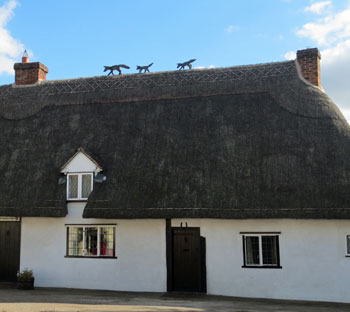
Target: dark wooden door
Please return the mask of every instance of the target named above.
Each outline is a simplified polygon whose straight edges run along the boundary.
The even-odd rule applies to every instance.
[[[186,291],[199,292],[203,289],[202,284],[202,272],[201,247],[200,232],[199,228],[172,228],[173,263],[173,290],[178,291]]]
[[[12,282],[16,281],[16,274],[19,269],[20,247],[20,222],[12,221],[0,221],[0,281]]]

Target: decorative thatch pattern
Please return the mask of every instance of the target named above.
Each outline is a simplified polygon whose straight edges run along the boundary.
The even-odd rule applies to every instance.
[[[81,145],[102,161],[107,181],[101,184],[96,183],[84,213],[84,217],[115,218],[153,218],[178,217],[225,218],[348,218],[350,214],[350,163],[350,128],[333,102],[319,89],[309,85],[300,79],[294,61],[261,65],[216,69],[101,77],[46,82],[30,87],[0,86],[0,126],[2,130],[1,140],[0,167],[3,173],[0,177],[0,215],[62,216],[66,214],[65,185],[59,185],[60,168]]]
[[[284,63],[265,64],[250,66],[243,66],[225,69],[218,69],[209,71],[197,70],[182,72],[175,75],[171,72],[155,73],[143,76],[137,75],[127,75],[112,77],[96,77],[80,79],[53,81],[48,81],[43,84],[40,89],[40,93],[44,95],[54,95],[66,93],[91,92],[131,88],[136,88],[168,86],[200,82],[204,82],[227,81],[278,76],[292,75],[296,72],[292,62],[286,62]],[[7,98],[11,92],[10,86],[0,89],[0,97]]]

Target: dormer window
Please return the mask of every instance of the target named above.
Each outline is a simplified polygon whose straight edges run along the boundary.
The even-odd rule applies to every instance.
[[[86,201],[93,189],[93,185],[95,178],[97,182],[101,182],[101,176],[103,177],[102,181],[106,180],[101,172],[102,168],[83,148],[79,148],[77,152],[71,157],[61,169],[61,173],[63,173],[66,177],[67,189],[66,187],[67,192],[66,199],[72,201]]]
[[[70,200],[87,200],[87,199],[91,192],[93,188],[93,173],[69,173],[71,174],[67,174],[67,199]]]

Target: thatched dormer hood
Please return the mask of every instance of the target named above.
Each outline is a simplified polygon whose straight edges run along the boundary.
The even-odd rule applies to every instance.
[[[340,111],[324,92],[301,78],[297,62],[284,62],[227,68],[97,77],[43,82],[28,86],[7,85],[0,87],[0,171],[0,216],[45,216],[60,217],[66,215],[65,185],[58,185],[61,167],[80,146],[88,150],[102,162],[107,181],[95,185],[84,212],[84,217],[113,218],[169,218],[178,217],[221,218],[350,218],[350,128]]]

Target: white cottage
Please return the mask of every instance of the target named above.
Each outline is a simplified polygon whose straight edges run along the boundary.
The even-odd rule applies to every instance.
[[[320,87],[319,54],[317,48],[298,51],[297,60],[291,61],[240,67],[84,78],[69,80],[45,81],[47,68],[40,63],[15,63],[16,84],[0,86],[0,170],[0,281],[14,281],[18,269],[28,268],[34,271],[37,286],[101,289],[127,291],[188,291],[230,296],[350,302],[350,162],[350,127],[338,109]]]

